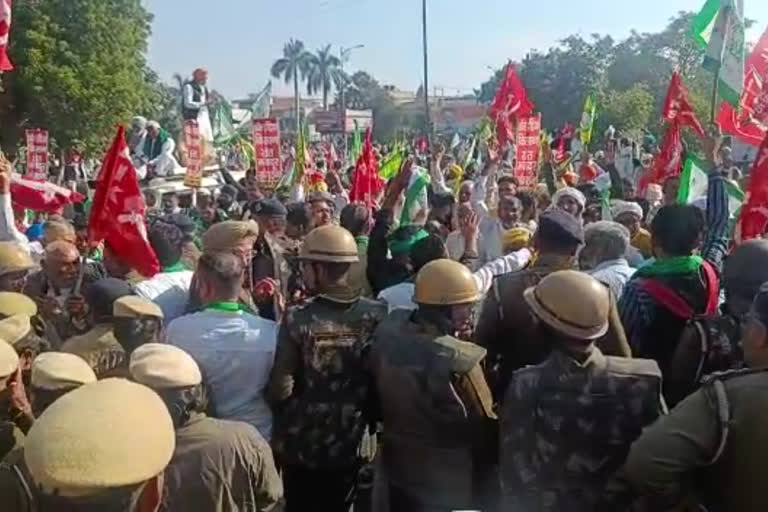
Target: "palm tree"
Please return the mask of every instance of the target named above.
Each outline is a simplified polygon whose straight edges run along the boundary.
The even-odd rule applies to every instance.
[[[309,95],[322,89],[323,99],[323,109],[328,110],[328,97],[332,87],[335,86],[338,90],[344,78],[341,68],[341,63],[340,59],[331,53],[331,45],[329,44],[322,48],[318,49],[317,53],[312,57],[307,78],[307,89]]]
[[[312,57],[311,53],[305,50],[303,42],[291,38],[284,46],[283,51],[283,57],[276,60],[273,64],[271,70],[271,75],[277,79],[283,78],[287,84],[293,81],[294,87],[295,116],[297,131],[299,126],[300,112],[299,81],[306,79]]]

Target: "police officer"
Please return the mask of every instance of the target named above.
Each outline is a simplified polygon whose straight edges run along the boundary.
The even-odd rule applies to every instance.
[[[477,503],[481,478],[489,460],[479,460],[481,441],[485,440],[495,448],[493,436],[487,435],[495,417],[492,411],[491,396],[480,365],[486,353],[485,349],[472,343],[461,341],[458,336],[466,338],[473,325],[473,308],[481,296],[471,272],[461,263],[440,258],[425,265],[416,276],[414,299],[418,306],[418,311],[396,310],[376,329],[370,362],[380,400],[384,429],[383,462],[390,482],[389,489],[391,510],[403,511],[468,509]]]
[[[743,324],[743,350],[748,369],[730,371],[710,376],[699,389],[684,400],[669,414],[647,429],[632,446],[626,465],[627,476],[640,491],[657,499],[656,511],[665,506],[689,506],[692,511],[695,505],[702,505],[711,511],[733,511],[748,512],[765,510],[768,502],[768,490],[764,477],[768,464],[768,444],[765,439],[768,422],[768,408],[764,405],[768,389],[768,285],[762,285]]]
[[[134,350],[143,344],[157,342],[162,332],[164,315],[162,310],[155,302],[132,295],[126,295],[114,301],[112,310],[114,327],[113,331],[115,339],[125,351],[125,355],[129,357]]]
[[[304,305],[289,308],[279,330],[275,361],[270,381],[268,395],[274,406],[273,446],[283,471],[287,511],[323,510],[329,512],[346,511],[354,498],[359,465],[357,459],[358,449],[368,422],[369,379],[364,362],[371,334],[387,312],[386,305],[361,297],[348,278],[351,264],[358,261],[357,245],[351,234],[339,226],[328,225],[312,230],[305,239],[299,255],[305,284],[314,296]]]
[[[34,485],[39,494],[39,510],[96,510],[104,512],[158,511],[162,497],[163,472],[172,456],[175,444],[173,424],[165,405],[159,396],[149,388],[123,379],[107,379],[85,385],[59,398],[37,419],[26,440],[24,458]]]
[[[20,375],[18,371],[19,363],[19,359],[14,349],[7,343],[0,339],[0,458],[4,457],[10,451],[23,443],[24,436],[21,430],[17,427],[8,414],[10,407],[10,395],[13,389],[12,385],[14,381],[20,379]]]
[[[524,292],[524,299],[538,321],[537,342],[551,346],[553,352],[540,364],[513,372],[500,412],[500,464],[504,510],[542,511],[547,510],[589,511],[600,510],[625,510],[633,500],[628,488],[616,477],[631,443],[638,437],[642,429],[654,421],[664,410],[661,394],[661,373],[655,361],[604,356],[594,342],[605,334],[609,325],[610,296],[608,288],[587,274],[571,270],[553,272]]]
[[[25,288],[29,272],[36,267],[27,250],[18,243],[10,242],[0,242],[0,291],[9,292],[21,292]]]
[[[35,417],[39,417],[55,401],[67,393],[83,385],[96,381],[96,376],[86,361],[76,355],[58,352],[47,352],[36,357],[32,365],[29,394],[32,411]],[[24,449],[21,445],[8,454],[0,463],[0,499],[3,503],[3,510],[9,512],[25,512],[36,510],[37,493],[24,460]]]

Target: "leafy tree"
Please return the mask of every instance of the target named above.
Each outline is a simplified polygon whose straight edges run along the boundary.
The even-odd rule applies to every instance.
[[[620,91],[611,90],[599,100],[601,107],[596,125],[596,135],[600,136],[610,125],[621,128],[623,132],[638,137],[642,130],[649,125],[651,116],[654,111],[654,97],[645,83],[639,83],[625,91]]]
[[[62,148],[76,144],[91,152],[100,152],[113,137],[115,125],[129,121],[133,113],[151,111],[154,97],[151,74],[146,64],[146,53],[152,16],[144,9],[140,0],[47,0],[43,2],[17,2],[14,6],[14,20],[9,52],[17,69],[3,76],[5,92],[0,99],[0,115],[2,119],[2,145],[10,152],[14,152],[24,128],[45,127]]]
[[[307,76],[307,91],[310,95],[318,91],[322,91],[323,99],[323,108],[327,110],[328,106],[328,96],[333,86],[339,89],[341,84],[344,79],[341,74],[341,60],[331,53],[331,45],[329,44],[324,47],[319,49],[315,55],[313,55],[309,63],[309,68]]]
[[[283,56],[275,61],[272,66],[271,71],[272,76],[278,79],[283,78],[286,84],[293,82],[294,88],[295,118],[297,125],[300,118],[300,105],[299,84],[300,80],[306,80],[312,59],[312,54],[305,50],[304,43],[298,40],[291,39],[284,45],[283,52]]]

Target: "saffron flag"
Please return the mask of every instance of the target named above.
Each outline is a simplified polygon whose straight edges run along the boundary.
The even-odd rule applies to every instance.
[[[735,136],[743,142],[753,146],[759,146],[766,135],[768,127],[768,27],[754,48],[745,65],[745,82],[740,104],[740,111],[727,103],[723,102],[718,118],[718,122],[723,133]]]
[[[663,120],[669,123],[678,123],[682,126],[690,126],[702,138],[706,135],[695,113],[690,101],[688,92],[682,83],[680,75],[676,70],[672,76],[665,102],[663,113]]]
[[[751,179],[748,186],[744,204],[741,213],[734,235],[734,242],[738,244],[751,239],[760,238],[765,234],[768,223],[768,137],[767,135],[761,146],[751,173]]]
[[[369,208],[374,206],[378,195],[383,187],[384,183],[379,176],[378,164],[374,150],[372,140],[372,133],[369,127],[366,132],[365,142],[363,148],[362,153],[358,159],[352,181],[349,197],[349,202],[360,202],[366,204]]]
[[[7,55],[7,49],[9,45],[9,39],[12,14],[12,0],[0,0],[0,72],[9,71],[14,69],[13,65]]]
[[[597,102],[595,92],[591,92],[587,97],[580,124],[580,138],[585,147],[588,146],[592,139],[593,127],[595,119]]]
[[[152,277],[161,269],[154,251],[147,238],[146,219],[146,207],[139,186],[138,177],[129,155],[128,147],[125,140],[125,127],[120,125],[114,141],[105,157],[98,179],[92,206],[88,228],[89,242],[94,245],[103,240],[121,260],[146,277]]]
[[[535,108],[532,102],[528,99],[527,92],[517,73],[516,67],[510,62],[507,66],[504,79],[500,85],[489,114],[495,125],[499,148],[503,151],[506,142],[514,140],[514,135],[512,127],[512,120],[529,116]]]
[[[701,46],[706,47],[707,51],[703,66],[718,75],[718,95],[725,101],[734,107],[738,108],[744,84],[744,53],[745,49],[743,0],[708,0],[699,14],[694,18],[693,27],[693,37]]]

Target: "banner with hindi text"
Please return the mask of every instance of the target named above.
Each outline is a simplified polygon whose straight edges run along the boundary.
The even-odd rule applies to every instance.
[[[280,148],[280,138],[279,123],[277,119],[271,118],[253,120],[253,127],[252,134],[256,165],[256,174],[259,185],[262,189],[269,190],[274,190],[277,186],[283,173]]]
[[[48,176],[48,157],[49,135],[46,129],[26,129],[27,161],[27,168],[26,177],[37,180],[46,180]]]
[[[538,179],[538,166],[540,146],[541,124],[541,114],[536,114],[538,115],[520,118],[518,122],[516,136],[517,158],[515,170],[515,176],[519,182],[520,188],[532,188],[536,186]]]
[[[202,146],[199,127],[197,120],[188,120],[184,122],[184,137],[187,153],[187,162],[186,171],[184,179],[184,185],[191,188],[201,188],[203,174],[202,163]]]

